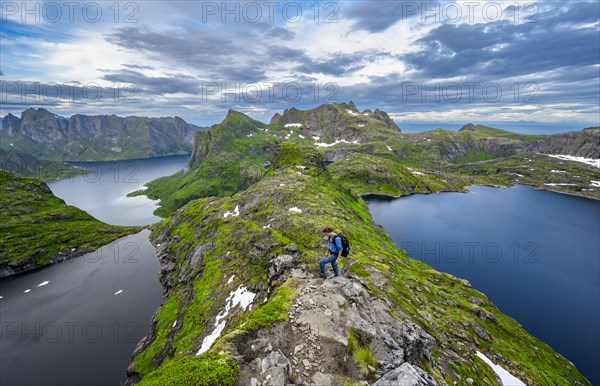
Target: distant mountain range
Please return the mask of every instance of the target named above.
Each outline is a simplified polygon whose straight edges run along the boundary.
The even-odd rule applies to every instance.
[[[93,116],[77,114],[68,118],[62,117],[42,108],[36,109],[30,108],[23,111],[20,118],[11,114],[6,115],[2,120],[0,148],[9,151],[15,151],[41,159],[60,161],[91,161],[139,158],[189,153],[192,149],[194,133],[204,128],[186,122],[178,117],[169,117],[153,118],[132,116],[128,117],[121,117],[114,115],[101,115]]]

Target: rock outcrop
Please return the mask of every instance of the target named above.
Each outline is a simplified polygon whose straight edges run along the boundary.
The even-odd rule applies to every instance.
[[[577,131],[552,135],[540,141],[532,146],[533,151],[545,154],[555,154],[568,155],[587,158],[600,159],[600,127],[592,127]]]

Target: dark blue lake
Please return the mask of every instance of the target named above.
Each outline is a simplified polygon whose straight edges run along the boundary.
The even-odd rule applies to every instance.
[[[415,195],[394,199],[368,197],[370,210],[376,222],[382,225],[398,246],[407,251],[411,257],[424,261],[434,268],[469,280],[473,286],[484,293],[500,310],[514,318],[530,332],[567,358],[595,385],[600,384],[600,202],[521,186],[510,188],[496,188],[478,186],[470,188],[470,193],[442,193],[431,195]]]
[[[89,254],[20,275],[0,279],[0,385],[118,385],[125,380],[130,357],[136,345],[149,331],[151,318],[162,301],[162,288],[157,277],[159,266],[154,248],[148,240],[149,231],[145,230],[137,234],[126,236]],[[143,184],[156,178],[171,174],[184,167],[189,155],[154,158],[77,164],[92,169],[94,173],[48,183],[54,194],[105,222],[120,225],[146,225],[161,220],[152,213],[158,204],[144,196],[126,197],[127,193],[141,188]]]

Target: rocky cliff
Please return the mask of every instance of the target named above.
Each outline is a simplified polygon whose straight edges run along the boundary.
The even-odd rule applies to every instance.
[[[482,353],[530,385],[589,384],[577,371],[574,365],[528,333],[515,321],[502,313],[482,294],[472,288],[468,282],[434,270],[397,248],[382,228],[373,222],[364,201],[335,178],[336,171],[326,167],[323,155],[313,147],[284,142],[280,144],[265,175],[256,184],[229,197],[208,197],[192,201],[154,227],[151,238],[157,250],[161,266],[160,279],[164,289],[164,302],[152,321],[151,332],[138,346],[130,363],[128,384],[153,385],[345,385],[352,384],[393,385],[500,384],[495,373],[476,353]],[[330,224],[348,236],[352,243],[351,257],[341,260],[343,276],[324,280],[318,277],[318,262],[324,247],[322,227]]]
[[[544,139],[532,146],[532,150],[544,154],[555,154],[568,155],[596,159],[600,159],[600,127],[592,127],[578,131],[552,135]]]
[[[183,154],[191,151],[194,133],[202,128],[187,123],[179,117],[158,118],[136,117],[119,117],[115,115],[105,115],[91,116],[78,114],[65,119],[42,108],[36,109],[30,108],[22,112],[20,118],[10,114],[3,118],[2,123],[0,147],[6,150],[13,150],[42,159],[61,160],[100,160],[138,158],[174,154]]]

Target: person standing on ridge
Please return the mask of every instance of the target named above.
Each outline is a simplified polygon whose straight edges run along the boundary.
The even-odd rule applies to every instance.
[[[343,250],[342,242],[342,238],[338,234],[334,233],[330,227],[326,227],[323,229],[323,233],[326,233],[328,237],[328,249],[326,257],[320,260],[320,274],[321,278],[326,279],[326,273],[325,266],[329,263],[331,263],[334,273],[335,277],[339,276],[339,270],[336,261],[342,254]]]

